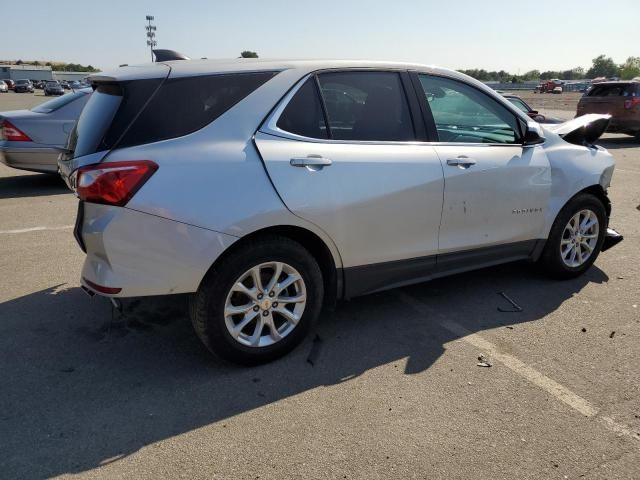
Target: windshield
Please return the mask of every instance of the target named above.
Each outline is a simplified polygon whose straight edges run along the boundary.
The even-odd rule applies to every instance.
[[[16,84],[20,84],[20,85],[24,84],[28,84],[29,82],[29,80],[18,80],[17,79]]]
[[[39,105],[31,109],[32,112],[39,113],[50,113],[76,100],[81,97],[85,96],[88,92],[76,92],[72,94],[67,94],[56,98]]]

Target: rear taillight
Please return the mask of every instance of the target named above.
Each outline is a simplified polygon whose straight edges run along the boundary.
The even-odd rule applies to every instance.
[[[4,120],[0,125],[2,128],[2,139],[9,141],[32,141],[29,137],[7,120]]]
[[[158,168],[157,163],[147,160],[129,161],[102,163],[82,167],[73,173],[76,193],[80,199],[89,202],[118,206],[124,206],[151,176]]]
[[[640,106],[640,97],[633,97],[633,98],[626,100],[625,99],[624,105],[625,109],[632,109],[638,106]]]
[[[83,281],[93,290],[100,293],[113,295],[117,294],[121,292],[122,288],[118,288],[102,286],[90,281],[83,276]]]

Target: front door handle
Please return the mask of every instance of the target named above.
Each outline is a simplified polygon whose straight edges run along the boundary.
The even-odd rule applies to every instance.
[[[446,163],[450,166],[456,166],[463,169],[466,169],[476,164],[476,161],[466,156],[463,155],[453,159],[447,159]]]
[[[333,162],[329,159],[316,155],[310,155],[306,157],[295,157],[290,159],[290,165],[296,167],[306,167],[311,170],[319,170],[325,167],[331,166]]]

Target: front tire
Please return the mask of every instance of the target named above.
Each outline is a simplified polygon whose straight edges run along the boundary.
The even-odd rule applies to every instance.
[[[190,315],[196,333],[205,346],[215,355],[224,360],[245,365],[252,365],[269,362],[286,354],[300,344],[311,330],[319,315],[324,295],[322,273],[316,261],[302,245],[286,237],[271,236],[249,241],[226,256],[208,272],[196,294],[190,300]]]
[[[564,279],[573,278],[583,274],[594,263],[598,256],[605,238],[608,221],[605,208],[601,200],[594,195],[583,193],[574,197],[565,205],[556,218],[539,262],[544,271],[553,278]]]

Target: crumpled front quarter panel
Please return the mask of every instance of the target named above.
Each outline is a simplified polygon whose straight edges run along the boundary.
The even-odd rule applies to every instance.
[[[579,192],[594,185],[599,185],[606,191],[610,184],[615,166],[615,161],[612,155],[602,147],[593,148],[567,143],[558,136],[552,133],[547,133],[547,142],[545,146],[546,153],[551,167],[552,187],[550,203],[547,210],[546,219],[545,237],[548,236],[554,221],[559,212],[568,201]]]

